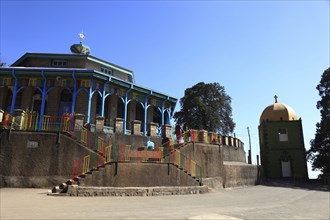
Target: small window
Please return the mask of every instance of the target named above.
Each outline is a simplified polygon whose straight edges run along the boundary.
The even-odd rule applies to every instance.
[[[11,86],[12,84],[12,79],[10,78],[2,78],[4,79],[0,80],[0,85],[7,86]]]
[[[90,80],[81,80],[80,88],[81,87],[87,88],[90,87]]]
[[[288,141],[288,137],[287,130],[286,128],[280,128],[279,130],[278,128],[279,141],[282,142]]]
[[[129,75],[128,73],[128,82],[131,82],[132,84],[133,80],[132,75]]]
[[[37,84],[37,78],[30,78],[29,81],[28,85],[31,86],[36,86]]]
[[[113,75],[112,72],[112,70],[104,67],[101,67],[101,72],[111,75]]]
[[[63,67],[67,66],[67,61],[65,60],[53,60],[52,62],[52,66],[57,67]]]

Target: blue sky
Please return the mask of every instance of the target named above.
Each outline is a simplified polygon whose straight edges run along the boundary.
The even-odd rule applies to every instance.
[[[273,103],[275,94],[279,96],[279,101],[291,106],[302,119],[306,150],[310,148],[309,141],[314,138],[316,122],[320,121],[320,114],[316,107],[316,103],[320,98],[315,87],[319,83],[323,71],[330,66],[329,55],[329,1],[8,1],[0,0],[1,21],[0,25],[0,59],[9,65],[26,52],[70,53],[70,45],[79,42],[78,33],[82,31],[86,34],[85,44],[91,47],[91,55],[134,71],[137,84],[162,92],[179,99],[184,96],[184,90],[200,82],[219,82],[232,98],[233,118],[236,123],[235,135],[245,143],[246,153],[248,146],[247,126],[250,128],[253,157],[253,163],[257,163],[255,154],[259,154],[258,128],[259,118],[264,108]],[[309,172],[309,177],[316,178],[317,172]],[[178,103],[176,110],[180,107]]]

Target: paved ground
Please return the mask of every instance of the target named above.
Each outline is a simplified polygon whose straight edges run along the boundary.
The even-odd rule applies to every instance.
[[[61,197],[47,196],[48,189],[24,189],[4,188],[0,189],[1,209],[0,219],[230,219],[234,220],[241,219],[311,219],[315,220],[322,219],[330,219],[330,196],[329,191],[321,190],[273,186],[255,186],[251,187],[220,190],[205,194],[195,195],[171,196],[137,197]]]

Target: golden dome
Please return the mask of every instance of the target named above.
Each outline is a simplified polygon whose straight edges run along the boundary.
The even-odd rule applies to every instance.
[[[265,121],[285,121],[298,120],[296,112],[289,106],[285,104],[277,102],[277,96],[275,96],[275,103],[265,108],[261,115],[260,120],[260,124]]]

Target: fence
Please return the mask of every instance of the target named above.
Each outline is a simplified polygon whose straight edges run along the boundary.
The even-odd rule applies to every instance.
[[[232,146],[237,147],[243,147],[244,145],[240,140],[234,137],[228,136],[224,136],[220,134],[203,130],[197,130],[191,129],[186,132],[182,134],[184,142],[204,143],[211,144],[216,144]]]
[[[2,119],[2,123],[1,121],[2,126],[6,128],[10,128],[12,124],[14,119],[13,116],[12,117],[9,113],[5,113]]]
[[[32,113],[26,112],[21,115],[14,117],[9,114],[10,113],[5,113],[1,124],[6,128],[13,128],[17,130],[34,131],[43,131],[64,132],[68,132],[73,130],[74,126],[74,120],[73,115],[65,114],[61,117],[45,115],[41,118],[40,118],[38,113]]]

